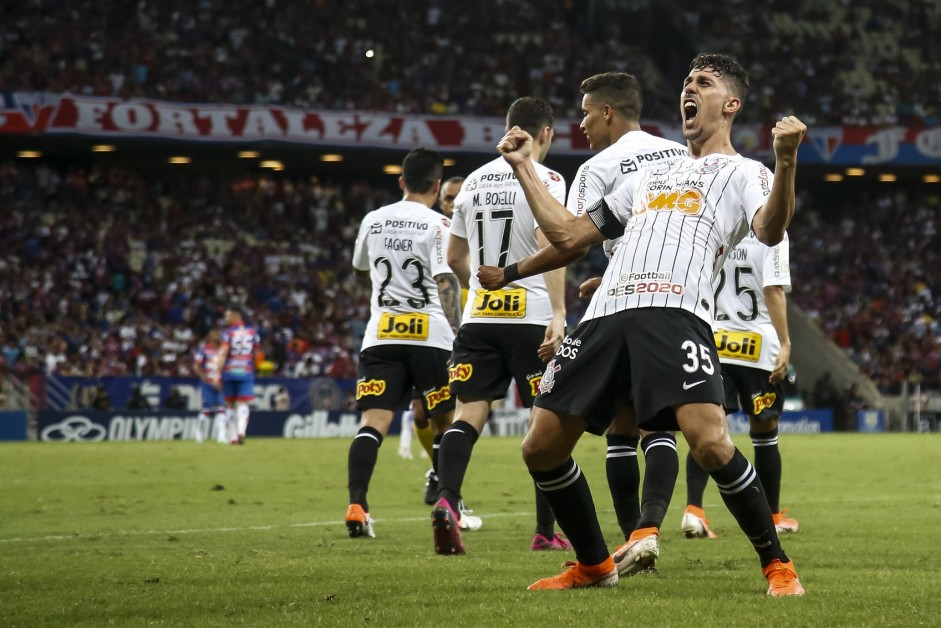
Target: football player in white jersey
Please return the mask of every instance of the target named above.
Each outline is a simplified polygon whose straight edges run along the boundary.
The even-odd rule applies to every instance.
[[[469,287],[461,328],[456,339],[450,377],[451,392],[457,399],[454,422],[441,439],[438,470],[439,496],[432,514],[436,553],[445,555],[466,553],[454,519],[472,450],[490,414],[492,400],[504,398],[510,381],[515,380],[521,403],[531,408],[544,366],[560,343],[565,331],[564,268],[519,281],[502,290],[484,291],[476,277],[476,268],[483,264],[505,265],[508,259],[516,259],[534,253],[546,244],[510,166],[499,156],[468,175],[456,200],[448,250],[448,262],[462,284]],[[565,185],[563,177],[541,164],[552,143],[554,119],[550,104],[541,99],[526,96],[515,101],[508,109],[506,125],[523,127],[533,136],[532,167],[542,186],[557,203],[565,199]],[[545,542],[569,549],[566,539],[555,534],[551,509],[545,501],[537,509],[537,534],[544,534]]]
[[[563,589],[616,584],[619,564],[635,565],[658,554],[657,534],[631,540],[609,556],[587,481],[570,455],[584,431],[602,434],[618,400],[631,396],[643,430],[681,429],[697,462],[713,476],[725,502],[758,554],[770,596],[793,596],[805,593],[792,563],[781,547],[767,500],[753,467],[732,442],[723,410],[724,393],[712,328],[715,308],[712,281],[728,253],[751,228],[765,245],[779,244],[794,213],[796,158],[806,127],[793,115],[781,119],[772,130],[777,176],[761,164],[738,155],[731,144],[732,121],[744,103],[748,85],[747,73],[736,61],[724,55],[698,55],[691,64],[679,102],[689,157],[647,171],[640,177],[617,189],[576,218],[546,192],[530,163],[531,137],[519,128],[511,129],[498,146],[522,185],[537,222],[552,245],[569,257],[583,252],[592,244],[619,237],[620,241],[581,324],[568,335],[543,375],[530,429],[523,444],[523,459],[576,551],[577,564],[561,574],[535,582],[531,589]]]
[[[608,72],[587,78],[581,83],[583,120],[580,126],[593,150],[601,151],[579,167],[568,196],[567,209],[577,216],[616,188],[651,168],[671,163],[688,154],[684,145],[649,134],[641,129],[642,92],[634,75],[618,72]],[[659,531],[671,500],[679,468],[675,436],[670,431],[638,432],[634,409],[628,405],[619,407],[607,431],[606,473],[618,523],[627,542],[635,532],[644,537],[651,528]],[[495,289],[505,285],[504,269],[485,266],[477,271],[484,287]],[[642,445],[645,457],[645,472],[642,509],[638,494],[640,475],[637,454],[638,442]],[[533,257],[517,263],[516,269],[521,277],[537,274]],[[556,250],[550,246],[539,253],[549,268],[555,268]],[[622,566],[621,575],[651,569],[656,566],[647,560],[629,570]],[[581,294],[591,293],[600,281],[599,277],[583,282]],[[617,240],[604,241],[605,250],[610,256]]]
[[[784,406],[783,380],[786,376],[791,353],[791,344],[787,325],[786,294],[791,288],[789,265],[789,241],[786,234],[784,240],[772,248],[763,244],[751,232],[728,255],[715,283],[717,329],[715,335],[725,390],[725,406],[727,414],[740,409],[749,417],[751,441],[754,447],[754,466],[768,499],[777,532],[796,532],[799,526],[796,520],[786,516],[780,508],[782,462],[778,444],[778,422]],[[687,538],[716,538],[706,519],[702,501],[708,475],[689,454],[687,461],[687,506],[680,526]]]
[[[349,451],[349,507],[345,518],[350,537],[375,536],[366,496],[381,444],[397,411],[407,409],[414,388],[420,392],[423,405],[437,433],[442,433],[452,421],[454,404],[448,384],[448,361],[456,331],[460,324],[460,293],[458,281],[447,265],[447,218],[431,209],[437,200],[444,162],[439,153],[418,147],[405,157],[399,182],[404,194],[402,201],[373,210],[365,216],[358,232],[352,262],[356,270],[368,272],[372,284],[370,316],[363,339],[356,392],[357,408],[362,411],[362,423]]]

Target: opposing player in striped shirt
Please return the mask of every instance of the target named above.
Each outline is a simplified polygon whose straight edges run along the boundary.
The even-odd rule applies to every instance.
[[[724,55],[701,55],[693,59],[678,102],[690,156],[654,169],[602,199],[577,219],[549,195],[530,164],[531,136],[517,128],[511,129],[498,146],[520,181],[537,221],[550,243],[568,255],[607,239],[622,238],[581,324],[568,335],[543,376],[532,424],[523,445],[523,459],[575,549],[578,562],[564,573],[533,583],[532,589],[562,589],[616,584],[618,576],[617,564],[658,546],[657,535],[633,540],[609,556],[587,481],[570,455],[585,430],[600,434],[606,428],[616,402],[631,396],[643,429],[681,429],[697,462],[713,476],[727,505],[758,554],[770,597],[804,594],[793,564],[781,547],[766,496],[755,471],[731,440],[723,409],[724,393],[712,328],[715,309],[712,283],[727,254],[752,229],[761,242],[773,246],[782,240],[794,211],[797,150],[807,128],[794,116],[784,117],[772,130],[777,176],[760,163],[738,155],[731,144],[732,122],[744,103],[748,82],[747,72],[733,59]]]

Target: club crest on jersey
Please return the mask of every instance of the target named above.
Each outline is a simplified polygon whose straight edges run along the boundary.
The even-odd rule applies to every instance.
[[[752,362],[758,362],[761,354],[762,338],[760,333],[753,332],[733,331],[720,329],[713,335],[720,358]]]
[[[374,380],[362,380],[357,382],[356,399],[358,400],[367,396],[380,396],[386,391],[386,382],[383,380]]]
[[[526,289],[515,289],[488,291],[478,290],[476,294],[471,314],[472,318],[524,318],[526,313]]]
[[[705,175],[712,174],[719,171],[723,166],[725,162],[724,160],[717,158],[710,159],[706,158],[701,166],[696,170],[697,174]]]
[[[472,375],[473,371],[473,366],[470,364],[462,364],[457,364],[449,368],[449,382],[453,382],[457,381],[462,382],[468,381]]]
[[[753,415],[756,416],[766,409],[771,408],[775,402],[777,397],[775,392],[771,392],[756,396],[753,400]]]
[[[428,410],[431,410],[441,403],[450,399],[451,398],[449,386],[445,385],[438,389],[432,390],[424,394],[426,401]]]
[[[423,341],[428,339],[428,330],[429,324],[428,315],[422,313],[400,314],[392,314],[387,312],[381,314],[377,331],[377,339],[382,340],[412,340]]]
[[[561,366],[557,364],[555,359],[552,359],[548,364],[539,384],[538,389],[539,393],[544,394],[550,393],[555,384],[555,375],[561,368]]]

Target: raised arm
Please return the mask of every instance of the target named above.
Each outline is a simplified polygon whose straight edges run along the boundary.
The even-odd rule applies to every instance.
[[[788,116],[779,121],[772,130],[774,151],[776,160],[772,187],[764,206],[759,209],[752,221],[752,228],[757,238],[763,243],[769,246],[775,246],[784,238],[784,234],[793,216],[795,207],[795,187],[797,156],[798,150],[807,128],[800,120],[793,116]]]
[[[543,277],[546,285],[553,314],[552,320],[547,327],[544,339],[538,350],[538,355],[544,362],[548,362],[555,354],[561,344],[565,334],[566,313],[565,298],[565,280],[566,268],[562,267],[544,273]],[[536,235],[538,243],[546,248],[547,242],[541,230],[537,230]]]
[[[524,193],[535,218],[546,238],[554,247],[564,254],[570,255],[577,251],[584,251],[592,244],[606,239],[586,213],[579,217],[574,216],[557,200],[551,195],[540,179],[531,161],[532,137],[527,133],[515,125],[506,134],[497,147],[507,162],[511,165]]]

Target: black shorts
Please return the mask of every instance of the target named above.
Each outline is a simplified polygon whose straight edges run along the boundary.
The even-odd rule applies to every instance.
[[[722,372],[725,391],[725,407],[727,414],[741,409],[749,418],[761,421],[776,420],[781,416],[784,404],[784,391],[782,383],[774,384],[769,383],[770,371],[734,364],[722,363]]]
[[[535,398],[545,365],[538,356],[538,349],[545,337],[546,327],[532,324],[510,324],[466,323],[460,328],[454,346],[450,382],[453,395],[491,400],[504,398],[511,379],[515,380],[522,405],[529,408]]]
[[[616,403],[635,405],[639,427],[648,430],[678,430],[674,407],[690,403],[713,403],[721,406],[724,398],[720,367],[712,332],[706,323],[689,312],[673,308],[644,308],[623,311],[582,323],[567,336],[556,355],[547,366],[535,405],[555,412],[579,416],[586,422],[588,431],[602,435],[613,417]]]
[[[448,365],[450,353],[441,349],[402,344],[394,345],[373,346],[360,353],[356,394],[357,410],[380,409],[395,411],[407,409],[413,396],[413,389],[418,391],[424,408],[428,416],[436,416],[454,409],[455,403],[448,386]]]

